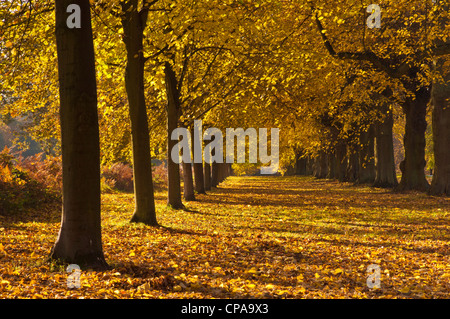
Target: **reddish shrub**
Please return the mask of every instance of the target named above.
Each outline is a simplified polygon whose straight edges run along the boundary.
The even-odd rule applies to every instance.
[[[154,187],[156,189],[163,189],[167,188],[168,176],[167,168],[165,164],[161,163],[160,165],[152,167],[152,175]]]
[[[62,188],[62,164],[61,157],[52,157],[48,156],[43,160],[43,153],[33,156],[25,158],[19,158],[20,166],[28,172],[30,177],[35,180],[42,185],[48,190],[56,192],[60,192]]]
[[[0,213],[19,211],[27,207],[34,207],[42,203],[52,201],[59,201],[61,197],[62,176],[61,171],[61,162],[60,158],[49,158],[42,160],[42,154],[27,158],[19,156],[15,157],[9,149],[5,148],[0,154]]]
[[[104,167],[102,170],[102,175],[106,184],[111,188],[126,192],[133,192],[134,187],[133,186],[133,171],[131,167],[127,164],[121,163],[116,163],[108,167]]]

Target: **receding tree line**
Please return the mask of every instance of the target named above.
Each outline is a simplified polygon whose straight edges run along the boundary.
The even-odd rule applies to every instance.
[[[417,190],[450,195],[450,163],[448,90],[449,72],[444,73],[445,81],[425,86],[419,79],[419,68],[410,62],[412,58],[420,64],[434,62],[433,67],[438,71],[445,62],[444,56],[450,53],[449,43],[435,43],[426,51],[419,51],[405,57],[401,54],[392,60],[386,59],[369,50],[361,51],[338,51],[328,36],[317,14],[315,20],[325,48],[330,56],[339,60],[354,60],[377,69],[388,77],[398,79],[412,94],[402,101],[401,107],[406,119],[404,146],[405,158],[401,165],[402,177],[399,184],[395,173],[392,131],[393,124],[392,103],[393,89],[388,86],[372,95],[375,104],[360,105],[362,113],[377,109],[381,116],[374,120],[367,117],[366,122],[344,123],[340,117],[328,112],[319,113],[315,120],[322,127],[326,128],[327,145],[313,158],[301,148],[296,150],[296,173],[311,174],[317,177],[372,184],[379,187],[397,187],[401,190]],[[74,1],[81,9],[81,28],[68,28],[67,23],[67,8],[74,0],[57,0],[55,4],[56,35],[59,81],[61,138],[63,165],[63,209],[60,233],[51,254],[51,258],[91,268],[108,268],[103,255],[101,240],[100,211],[100,157],[95,60],[89,0]],[[145,64],[151,59],[164,69],[166,94],[168,185],[168,205],[174,208],[185,208],[182,201],[179,165],[173,162],[170,152],[177,141],[171,139],[171,132],[178,127],[193,129],[193,119],[200,118],[238,91],[247,89],[241,86],[244,70],[250,69],[247,64],[256,61],[254,55],[242,54],[225,74],[217,76],[209,89],[191,99],[183,99],[182,90],[192,82],[189,71],[196,68],[191,59],[204,50],[210,53],[209,63],[201,77],[206,79],[214,73],[213,67],[220,55],[230,51],[226,44],[220,46],[191,42],[179,48],[176,41],[155,49],[155,55],[146,56],[143,43],[150,10],[164,10],[154,7],[159,1],[124,0],[120,2],[121,14],[110,9],[110,13],[120,18],[126,52],[125,86],[128,99],[132,141],[134,179],[135,209],[131,221],[157,226],[151,166],[150,136],[145,89]],[[230,164],[212,163],[183,163],[184,201],[195,200],[195,192],[201,194],[216,186],[232,173]],[[425,177],[425,151],[426,107],[431,100],[433,107],[433,135],[435,162],[435,173],[430,187]],[[180,40],[195,28],[189,25],[177,35]],[[353,100],[344,100],[337,109],[344,110],[352,106]],[[358,75],[349,73],[343,88],[353,83]],[[345,123],[353,128],[344,138],[340,134]],[[183,66],[178,74],[174,64],[181,60]],[[169,20],[164,29],[170,32],[172,26]],[[193,91],[200,88],[198,84],[188,87]],[[192,134],[192,145],[198,143]],[[216,100],[210,99],[210,95],[218,95]]]

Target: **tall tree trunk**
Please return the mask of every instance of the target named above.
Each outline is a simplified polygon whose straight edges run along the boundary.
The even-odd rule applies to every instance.
[[[183,195],[184,193],[184,199],[187,201],[195,201],[194,186],[192,170],[192,164],[190,163],[186,163],[182,162],[183,170],[183,182],[184,190]]]
[[[317,155],[313,160],[313,170],[312,174],[315,178],[319,178],[320,170],[320,155]]]
[[[133,172],[135,203],[135,210],[130,222],[140,222],[149,225],[157,225],[152,176],[150,142],[146,104],[144,90],[144,70],[145,60],[143,54],[143,34],[146,22],[146,14],[142,11],[137,11],[138,4],[138,0],[128,0],[121,3],[124,14],[122,21],[124,33],[123,40],[125,44],[127,52],[127,62],[125,78],[125,83],[129,105],[129,111],[131,123],[133,159]]]
[[[392,188],[398,185],[396,174],[394,155],[393,138],[393,115],[387,104],[382,104],[382,111],[385,117],[381,122],[377,124],[375,129],[376,133],[376,178],[373,186],[384,188]]]
[[[310,176],[314,175],[314,165],[315,161],[312,159],[310,155],[308,155],[307,160],[306,171],[306,175]]]
[[[347,150],[347,146],[345,142],[345,141],[340,140],[337,145],[336,148],[336,167],[335,178],[336,178],[341,182],[345,182],[347,178],[347,169],[348,165]]]
[[[348,159],[347,177],[347,181],[352,182],[357,182],[359,178],[359,151],[357,145],[352,144],[349,148],[348,152],[348,156],[349,160]]]
[[[194,188],[198,195],[199,194],[205,194],[205,189],[203,171],[203,164],[202,162],[198,163],[196,163],[194,156],[195,147],[196,143],[201,148],[202,144],[201,137],[201,132],[198,132],[199,134],[197,141],[195,141],[196,135],[193,128],[191,131],[192,145],[192,156],[193,160],[194,180]]]
[[[211,165],[211,187],[217,187],[219,183],[219,163],[213,162]]]
[[[173,208],[178,209],[183,209],[184,206],[181,200],[180,172],[179,165],[172,160],[171,155],[171,151],[178,141],[171,139],[171,134],[178,126],[178,121],[180,114],[180,106],[179,93],[177,89],[177,82],[175,74],[169,62],[165,62],[165,79],[167,99],[167,149],[168,183],[168,200],[167,204]]]
[[[211,190],[211,166],[210,164],[205,162],[204,165],[204,172],[203,177],[204,175],[204,181],[205,191],[207,191]]]
[[[433,84],[432,94],[433,116],[433,140],[435,167],[430,190],[430,194],[435,195],[443,195],[450,196],[450,105],[449,101],[450,97],[450,75],[448,57],[447,60],[447,70],[444,70],[445,57],[436,61],[436,70],[441,73],[444,79],[444,82],[438,82]]]
[[[375,134],[373,125],[370,125],[367,131],[362,131],[360,134],[360,144],[359,163],[359,167],[358,169],[359,173],[359,177],[357,183],[362,184],[368,183],[371,184],[374,182],[375,178],[374,147],[374,138]]]
[[[193,164],[194,174],[194,180],[195,190],[197,193],[198,194],[205,194],[205,185],[204,181],[203,164],[201,163],[195,163]]]
[[[429,87],[422,87],[412,90],[416,98],[408,98],[402,105],[406,118],[404,141],[405,157],[400,166],[402,173],[401,181],[398,187],[399,190],[412,190],[425,191],[429,188],[429,184],[426,179],[424,170],[426,165],[425,156],[425,133],[427,126],[426,118],[427,106],[430,96],[430,92]]]
[[[219,179],[220,183],[226,180],[226,179],[229,175],[228,166],[228,164],[224,162],[225,163],[220,163],[219,170],[220,173],[218,174],[220,175]]]
[[[333,149],[333,151],[329,151],[329,152],[327,155],[328,167],[328,171],[326,177],[328,179],[334,179],[336,175],[336,155],[334,151]]]
[[[63,167],[63,207],[61,225],[58,237],[50,255],[50,259],[76,264],[83,268],[102,269],[108,268],[103,252],[101,236],[100,165],[99,132],[97,108],[97,95],[94,51],[90,12],[90,5],[88,0],[77,1],[81,11],[81,29],[68,29],[66,24],[67,16],[67,7],[74,1],[68,0],[55,1],[56,34],[59,78],[61,139]]]
[[[227,163],[228,171],[228,176],[234,176],[234,173],[232,163]]]
[[[300,150],[296,152],[295,174],[296,175],[306,175],[307,165],[307,159],[304,155],[304,151]]]
[[[217,184],[221,184],[219,183],[223,182],[224,178],[223,164],[222,163],[218,163],[217,168],[218,166],[217,171],[218,171],[217,176]]]
[[[316,167],[314,176],[319,179],[326,178],[328,173],[328,161],[327,154],[323,151],[321,151],[316,159]]]

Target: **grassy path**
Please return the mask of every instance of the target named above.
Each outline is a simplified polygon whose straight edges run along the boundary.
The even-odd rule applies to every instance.
[[[156,228],[128,223],[133,209],[133,196],[129,194],[103,194],[103,238],[105,255],[113,270],[101,273],[89,271],[82,272],[82,287],[78,289],[67,289],[64,268],[43,262],[54,242],[59,226],[59,209],[50,209],[33,213],[33,222],[28,216],[0,217],[0,297],[43,298],[186,298],[450,298],[450,199],[431,197],[418,193],[396,194],[389,191],[304,177],[231,177],[217,189],[205,195],[197,195],[198,201],[187,203],[188,211],[174,210],[165,207],[165,193],[157,193],[158,220],[162,227]],[[372,264],[378,264],[381,270],[381,289],[368,289],[366,281],[367,277],[366,268]]]

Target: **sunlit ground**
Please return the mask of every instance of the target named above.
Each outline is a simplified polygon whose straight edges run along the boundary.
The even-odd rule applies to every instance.
[[[0,297],[7,298],[213,298],[450,298],[450,199],[429,196],[419,193],[396,194],[390,191],[305,177],[230,177],[227,181],[206,195],[197,195],[197,201],[187,203],[187,211],[166,209],[166,194],[162,192],[156,194],[159,228],[129,223],[134,207],[133,194],[103,194],[103,240],[105,256],[112,269],[104,272],[85,271],[81,272],[81,289],[68,289],[65,267],[45,262],[58,233],[61,209],[54,207],[13,218],[0,216],[1,241],[0,252]],[[373,264],[380,266],[379,289],[369,289],[367,267]]]

